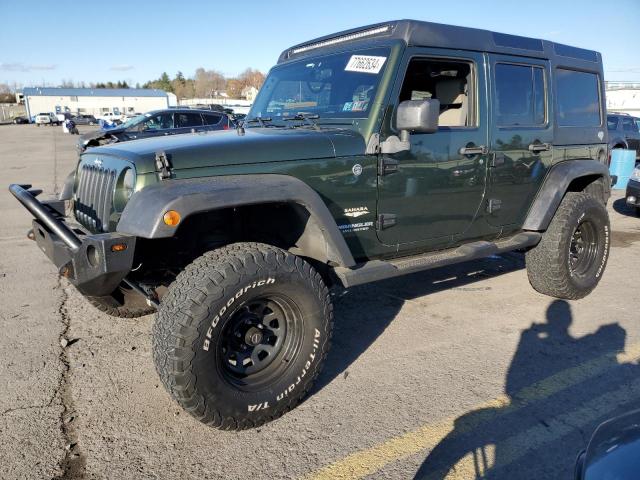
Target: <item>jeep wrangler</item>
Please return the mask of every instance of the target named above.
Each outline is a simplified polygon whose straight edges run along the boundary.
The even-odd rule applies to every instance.
[[[580,299],[591,292],[603,275],[611,242],[607,205],[611,183],[608,171],[602,60],[599,53],[537,39],[404,19],[341,32],[287,48],[269,73],[243,125],[234,130],[152,138],[92,148],[84,152],[57,200],[39,201],[30,185],[10,185],[10,190],[34,217],[31,237],[69,281],[98,309],[117,317],[136,317],[157,311],[152,334],[154,364],[167,391],[187,412],[206,424],[223,429],[242,429],[262,425],[295,407],[314,383],[329,349],[333,324],[330,288],[343,288],[514,250],[525,251],[529,282],[538,292],[564,299]]]

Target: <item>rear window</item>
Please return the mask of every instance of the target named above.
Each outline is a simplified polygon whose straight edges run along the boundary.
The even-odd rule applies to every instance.
[[[558,110],[557,121],[559,126],[572,127],[595,127],[601,125],[601,116],[599,88],[599,80],[597,75],[593,73],[582,72],[559,68],[556,71],[557,101]]]
[[[608,116],[607,117],[607,128],[612,131],[617,129],[618,125],[618,118],[615,116],[610,116],[612,115]]]
[[[545,123],[545,99],[544,70],[538,67],[512,64],[497,64],[495,70],[496,96],[496,106],[497,122],[499,126],[524,126],[541,125]]]
[[[177,128],[183,128],[194,127],[203,125],[201,115],[198,113],[177,113],[176,118]]]
[[[203,114],[205,125],[216,125],[220,122],[222,117],[221,115],[209,114]]]
[[[623,130],[627,132],[638,132],[638,127],[632,117],[624,117],[622,118],[623,126]]]

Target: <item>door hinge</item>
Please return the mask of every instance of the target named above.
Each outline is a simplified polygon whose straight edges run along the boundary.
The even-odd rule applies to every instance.
[[[396,224],[396,214],[384,213],[386,214],[379,214],[376,223],[376,230],[382,230],[392,227]]]
[[[487,209],[486,209],[489,214],[493,213],[501,209],[502,200],[498,199],[489,199],[488,202]]]
[[[398,172],[399,165],[399,161],[387,157],[381,156],[378,161],[378,175],[382,176]]]

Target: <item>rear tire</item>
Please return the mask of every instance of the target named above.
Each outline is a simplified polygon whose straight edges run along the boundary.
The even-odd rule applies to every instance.
[[[153,329],[152,337],[154,362],[164,386],[183,409],[205,424],[225,430],[237,430],[255,427],[279,417],[296,406],[311,387],[320,371],[329,348],[333,322],[332,306],[327,288],[318,272],[302,259],[278,248],[261,243],[237,243],[206,253],[185,268],[171,285],[163,298]]]
[[[601,201],[584,192],[568,192],[562,201],[540,243],[526,253],[526,263],[529,280],[534,289],[541,293],[563,299],[580,299],[589,294],[599,282],[605,269],[609,254],[610,244],[610,227],[608,213]]]

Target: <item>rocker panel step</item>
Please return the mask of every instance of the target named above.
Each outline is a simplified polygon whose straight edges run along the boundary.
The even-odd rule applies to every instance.
[[[386,261],[382,260],[374,260],[356,265],[352,268],[339,267],[334,270],[345,288],[416,272],[464,262],[514,250],[535,246],[541,240],[541,234],[537,232],[521,232],[509,238],[495,242],[481,241],[466,244],[450,249],[437,251],[414,256],[400,258]]]

